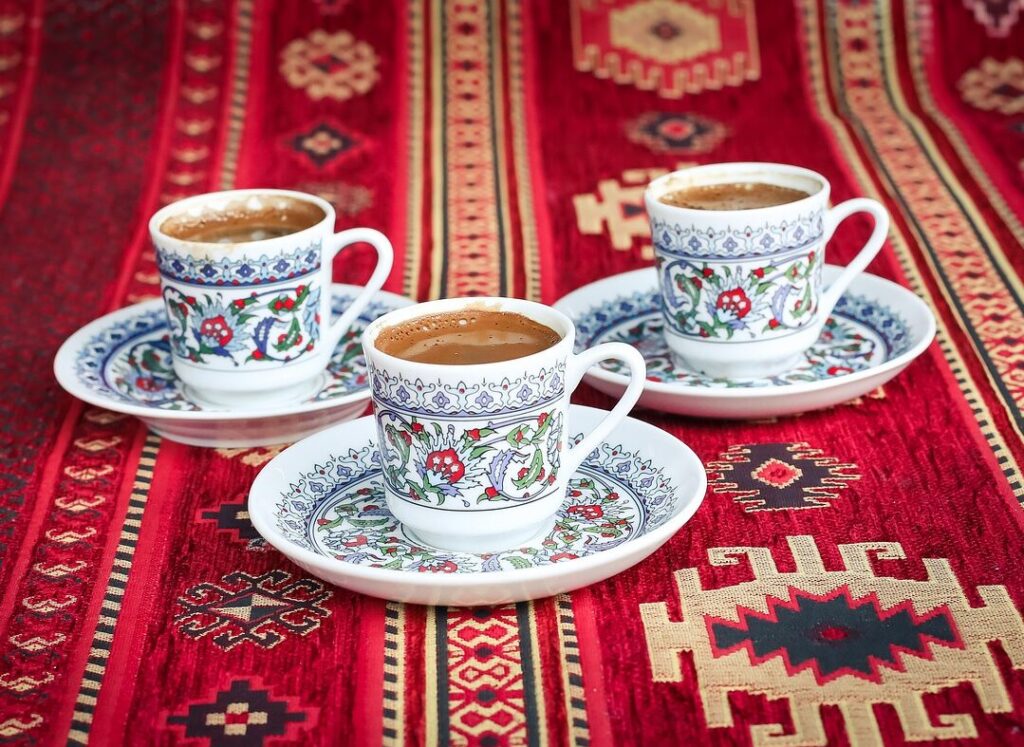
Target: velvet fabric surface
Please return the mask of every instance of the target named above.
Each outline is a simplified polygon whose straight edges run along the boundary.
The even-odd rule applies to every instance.
[[[1024,483],[1024,229],[1024,5],[1018,0],[312,0],[0,1],[0,293],[6,309],[0,344],[9,368],[0,385],[0,739],[15,744],[648,745],[652,744],[875,745],[943,739],[960,744],[1024,744]],[[386,288],[419,299],[464,295],[509,295],[551,302],[587,282],[652,263],[650,236],[640,197],[648,180],[675,167],[732,160],[779,161],[817,169],[832,181],[834,201],[860,195],[882,200],[893,217],[889,241],[869,270],[909,288],[928,303],[938,319],[937,341],[898,378],[859,400],[806,415],[754,422],[702,422],[643,410],[635,415],[683,438],[706,463],[712,485],[700,511],[662,550],[622,575],[568,595],[491,609],[423,608],[350,594],[309,577],[263,543],[248,520],[244,499],[252,478],[280,448],[200,449],[160,439],[134,419],[85,405],[61,393],[49,370],[59,342],[97,315],[159,295],[159,280],[145,222],[162,204],[210,190],[263,186],[319,193],[337,207],[339,228],[363,225],[383,230],[396,245],[396,268]],[[862,244],[870,226],[859,218],[845,223],[829,247],[830,262],[846,262]],[[358,283],[371,269],[370,250],[345,253],[335,277]],[[612,400],[584,386],[574,400],[607,408]]]

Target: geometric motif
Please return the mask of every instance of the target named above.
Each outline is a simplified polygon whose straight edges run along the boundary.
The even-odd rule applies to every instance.
[[[239,494],[234,500],[222,502],[216,509],[200,510],[200,519],[204,521],[211,521],[217,524],[219,530],[232,534],[237,540],[245,541],[249,550],[264,550],[266,545],[265,541],[255,529],[250,520],[245,494]]]
[[[848,482],[860,479],[856,465],[840,463],[835,458],[823,456],[821,450],[813,449],[805,442],[733,445],[715,461],[708,464],[709,488],[715,493],[731,493],[736,503],[745,504],[747,512],[767,510],[782,510],[829,507],[828,499],[837,499],[839,491],[848,487]]]
[[[219,584],[208,582],[191,587],[177,600],[182,610],[174,618],[180,632],[195,640],[213,634],[212,642],[226,651],[243,642],[253,643],[269,650],[293,633],[304,636],[319,628],[321,618],[327,618],[331,612],[320,605],[333,595],[319,582],[306,577],[293,581],[290,573],[276,569],[255,577],[239,570],[224,576]]]
[[[944,607],[937,608],[923,618],[917,618],[911,602],[889,610],[882,610],[876,594],[854,601],[847,585],[822,595],[811,594],[790,586],[788,600],[768,599],[769,613],[764,615],[739,607],[740,622],[709,618],[709,630],[715,657],[724,656],[736,649],[745,648],[752,662],[758,663],[779,655],[790,677],[805,669],[810,669],[819,685],[845,675],[855,675],[874,682],[882,680],[881,666],[902,672],[901,655],[910,654],[933,660],[929,647],[931,641],[962,648],[951,619]]]
[[[926,579],[876,576],[872,562],[907,559],[899,543],[873,542],[839,545],[840,569],[827,571],[813,536],[786,537],[797,570],[780,573],[769,547],[711,547],[707,556],[714,567],[749,563],[754,579],[729,586],[704,590],[696,567],[675,572],[682,620],[671,620],[666,602],[640,604],[654,682],[681,682],[684,676],[679,653],[691,655],[708,727],[726,728],[734,725],[729,693],[740,691],[787,703],[793,725],[789,734],[777,723],[752,724],[749,734],[754,745],[826,745],[822,706],[837,706],[850,742],[855,745],[884,744],[873,706],[886,703],[895,710],[907,741],[978,737],[973,717],[964,713],[929,714],[923,696],[966,683],[973,688],[984,713],[1010,713],[1014,707],[989,644],[999,640],[1012,667],[1024,670],[1024,623],[1004,586],[979,586],[975,591],[983,606],[971,606],[947,559],[923,558]]]
[[[286,448],[286,444],[261,447],[223,448],[217,448],[216,453],[226,458],[240,458],[243,464],[254,467],[259,466],[269,461]]]
[[[505,605],[494,608],[458,609],[453,607],[447,611],[447,661],[439,661],[438,665],[447,667],[448,697],[440,697],[441,707],[447,705],[451,744],[500,745],[527,744],[526,720],[520,634],[516,605]]]
[[[233,680],[228,690],[218,691],[213,702],[194,702],[189,705],[186,714],[169,715],[167,724],[184,728],[184,737],[206,739],[211,747],[230,747],[234,745],[262,745],[267,737],[287,736],[296,739],[299,731],[306,731],[317,719],[318,709],[290,710],[298,702],[292,698],[273,700],[269,689],[253,689],[248,680]]]
[[[627,124],[626,134],[631,141],[644,145],[656,152],[670,153],[683,155],[705,153],[717,146],[726,135],[726,129],[720,123],[695,114],[666,112],[649,112]]]
[[[1024,315],[998,264],[1001,250],[995,239],[986,238],[985,222],[979,219],[969,201],[965,203],[947,188],[929,153],[921,148],[916,134],[890,101],[885,82],[889,73],[885,51],[879,47],[878,6],[835,3],[840,54],[837,60],[847,106],[870,141],[879,168],[885,169],[899,190],[908,211],[920,225],[924,243],[957,300],[979,346],[977,352],[995,380],[1003,384],[995,389],[996,395],[1004,400],[1008,411],[1018,417],[1024,407],[1024,339],[1018,332],[1024,325]]]
[[[573,0],[571,5],[574,63],[577,70],[644,90],[655,90],[661,97],[674,98],[708,89],[721,89],[724,85],[739,86],[746,80],[758,80],[760,70],[754,2],[750,0],[691,0],[684,2],[669,0]]]
[[[316,101],[326,98],[343,101],[359,94],[365,94],[374,86],[379,76],[377,70],[378,58],[371,46],[365,42],[356,40],[347,30],[329,34],[320,28],[311,32],[306,38],[293,40],[281,52],[280,71],[290,86],[303,89],[310,98]]]
[[[1008,36],[1012,28],[1018,20],[1021,12],[1024,8],[1024,0],[963,0],[965,7],[973,12],[975,20],[984,26],[988,35],[996,38]]]
[[[318,169],[322,169],[329,165],[336,166],[343,160],[364,149],[364,138],[349,131],[333,120],[325,119],[310,127],[301,128],[285,137],[285,142],[291,152],[297,156],[307,166],[311,165]]]
[[[585,235],[600,235],[607,232],[612,247],[618,251],[632,251],[635,239],[647,239],[640,244],[639,250],[641,259],[653,259],[653,248],[649,242],[650,228],[643,202],[643,194],[649,181],[668,172],[663,168],[624,170],[621,179],[604,179],[599,181],[595,193],[576,194],[573,198],[578,230]],[[685,162],[676,165],[679,170],[695,164]]]
[[[994,110],[1007,115],[1018,114],[1024,112],[1024,60],[1013,58],[1001,62],[987,56],[978,66],[964,73],[958,84],[963,99],[977,108],[988,111]]]

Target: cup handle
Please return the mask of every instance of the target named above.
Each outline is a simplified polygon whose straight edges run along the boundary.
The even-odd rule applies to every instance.
[[[848,217],[859,212],[870,213],[874,219],[873,231],[862,249],[843,271],[823,293],[819,307],[820,318],[826,318],[854,278],[864,270],[880,251],[888,232],[889,216],[885,208],[877,201],[867,198],[856,198],[845,201],[827,211],[824,221],[824,244],[830,240],[839,224]]]
[[[586,350],[569,358],[568,365],[568,374],[569,392],[575,390],[587,370],[593,365],[607,359],[619,360],[630,368],[630,380],[626,389],[614,407],[600,423],[581,441],[569,450],[561,468],[568,475],[574,473],[581,463],[626,416],[637,402],[642,393],[646,376],[646,364],[641,354],[634,348],[624,343],[605,343]]]
[[[325,337],[328,348],[333,350],[347,330],[367,305],[375,293],[380,290],[390,273],[394,256],[392,244],[381,232],[370,228],[353,228],[335,234],[328,239],[324,259],[330,276],[330,267],[336,255],[343,249],[353,244],[363,242],[370,244],[377,251],[378,261],[376,267],[362,290],[343,313],[331,324]]]

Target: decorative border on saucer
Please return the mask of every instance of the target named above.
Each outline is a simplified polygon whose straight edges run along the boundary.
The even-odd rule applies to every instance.
[[[264,255],[258,258],[245,257],[212,259],[208,257],[195,257],[176,253],[160,247],[156,248],[158,270],[164,278],[177,282],[203,286],[220,286],[247,287],[286,281],[318,271],[321,267],[321,241],[317,240],[304,247],[299,247],[287,253],[270,256]]]
[[[838,302],[817,341],[807,352],[805,361],[790,371],[772,378],[743,381],[715,379],[676,369],[664,339],[660,292],[649,289],[609,300],[573,319],[577,330],[576,352],[603,342],[616,341],[633,345],[641,351],[647,363],[647,378],[652,381],[696,387],[723,388],[781,386],[836,378],[880,364],[906,352],[914,343],[912,331],[900,314],[868,297],[847,293]],[[623,366],[614,362],[604,362],[601,367],[613,373],[624,373]]]
[[[345,455],[331,456],[298,475],[274,506],[274,523],[285,539],[309,551],[355,565],[393,569],[402,572],[476,573],[541,567],[606,551],[661,527],[676,511],[677,488],[641,451],[632,452],[607,442],[591,453],[569,483],[566,499],[558,512],[556,524],[548,538],[533,546],[491,554],[460,553],[422,547],[410,539],[385,506],[379,454],[373,442],[361,448],[349,450]],[[584,436],[580,433],[571,440],[577,444]]]
[[[202,410],[184,397],[171,363],[166,311],[159,306],[106,327],[82,345],[75,358],[75,374],[83,385],[102,395],[130,405],[151,407],[156,410],[191,411]],[[325,387],[312,399],[318,401],[343,397],[367,388],[366,369],[360,340],[362,331],[371,321],[393,309],[393,305],[380,301],[373,301],[366,307],[335,349],[328,365]],[[355,296],[336,294],[331,298],[332,312],[340,315],[351,303]]]
[[[651,218],[652,236],[656,252],[676,258],[703,260],[744,259],[777,255],[808,249],[824,237],[823,213],[820,209],[798,216],[795,220],[757,226],[733,227],[719,230],[691,225],[687,226],[674,221],[666,221],[656,218]]]
[[[369,365],[369,374],[372,395],[379,409],[390,409],[407,414],[435,418],[483,418],[520,412],[549,404],[562,398],[565,388],[565,362],[561,361],[553,366],[516,378],[504,378],[498,381],[487,381],[471,384],[461,382],[454,386],[439,381],[410,380]]]

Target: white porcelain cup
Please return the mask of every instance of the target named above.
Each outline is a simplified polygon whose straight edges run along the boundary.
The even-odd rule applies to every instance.
[[[337,343],[388,277],[393,261],[393,249],[386,236],[371,228],[357,228],[334,233],[335,211],[329,202],[315,196],[286,190],[252,189],[203,194],[170,204],[154,214],[148,225],[155,248],[169,327],[168,343],[174,369],[189,398],[208,407],[235,409],[260,408],[303,400],[316,391]],[[294,200],[315,222],[310,227],[279,237],[235,243],[214,243],[185,240],[166,234],[164,227],[175,221],[213,220],[230,212],[295,208]],[[377,251],[377,265],[363,289],[339,318],[331,319],[332,260],[342,249],[364,241]]]
[[[610,342],[573,355],[575,329],[571,320],[559,311],[538,303],[508,298],[446,299],[394,311],[371,323],[363,334],[388,509],[425,545],[457,551],[492,552],[517,547],[550,530],[572,473],[634,406],[641,394],[646,371],[643,357],[631,346]],[[466,365],[431,364],[408,361],[382,352],[375,344],[382,329],[430,314],[465,311],[483,308],[518,313],[553,329],[562,339],[546,350],[508,361]],[[629,366],[631,381],[614,408],[579,444],[569,447],[569,398],[588,368],[605,359],[617,359]]]
[[[705,165],[677,171],[653,180],[644,195],[650,221],[660,284],[666,343],[685,368],[713,377],[740,379],[773,376],[791,368],[817,339],[833,308],[854,277],[862,272],[883,246],[890,220],[882,204],[867,198],[851,199],[829,209],[830,184],[824,176],[808,169],[782,164],[750,162]],[[699,210],[668,205],[659,200],[663,195],[692,186],[753,182],[766,183],[801,190],[809,196],[783,205],[745,210]],[[833,283],[824,288],[822,277],[826,246],[840,221],[860,211],[874,218],[874,228],[863,248]]]

